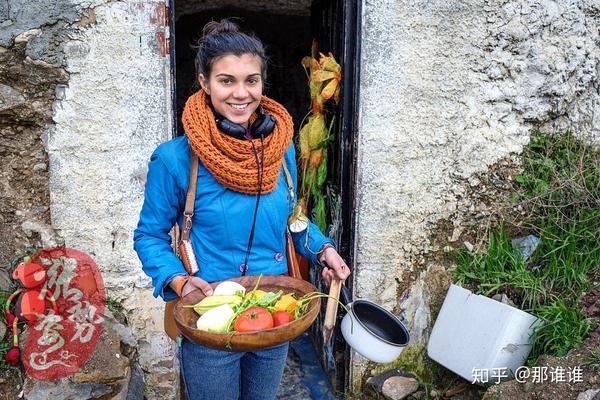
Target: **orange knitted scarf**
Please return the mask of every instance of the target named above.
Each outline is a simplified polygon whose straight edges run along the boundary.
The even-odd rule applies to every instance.
[[[248,194],[258,194],[258,171],[251,143],[246,140],[240,140],[221,133],[217,127],[214,116],[209,104],[210,100],[204,91],[200,90],[189,98],[184,108],[182,119],[184,128],[192,149],[204,165],[222,185],[232,190]],[[270,98],[263,96],[261,102],[265,112],[275,117],[277,122],[273,132],[264,139],[264,173],[262,183],[262,193],[270,193],[275,189],[284,154],[290,145],[293,135],[293,125],[292,118],[284,107]],[[260,159],[261,147],[259,139],[253,139],[254,143]]]

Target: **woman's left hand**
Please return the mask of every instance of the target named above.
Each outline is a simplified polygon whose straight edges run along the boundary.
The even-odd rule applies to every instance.
[[[343,282],[347,279],[351,272],[349,268],[343,259],[333,247],[326,247],[320,255],[319,253],[319,261],[323,264],[325,264],[325,268],[323,268],[322,273],[322,277],[329,285],[334,275]]]

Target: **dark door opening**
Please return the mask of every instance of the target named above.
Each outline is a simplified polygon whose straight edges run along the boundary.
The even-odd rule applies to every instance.
[[[309,55],[313,38],[317,39],[320,52],[332,52],[342,67],[343,81],[341,102],[337,108],[335,130],[336,136],[329,153],[330,188],[339,196],[339,228],[335,232],[334,238],[338,244],[340,253],[351,266],[354,262],[355,182],[355,154],[358,120],[358,87],[360,56],[360,4],[354,0],[292,0],[281,2],[256,1],[256,7],[251,7],[252,0],[244,1],[245,8],[226,7],[216,8],[212,5],[195,0],[169,0],[170,10],[171,51],[171,59],[173,90],[173,137],[184,134],[181,124],[181,116],[186,99],[199,88],[195,78],[194,47],[200,37],[202,28],[207,21],[230,17],[241,17],[241,28],[255,33],[264,42],[270,60],[268,72],[268,83],[265,94],[284,105],[293,117],[296,134],[310,107],[306,74],[300,63],[302,57]],[[322,320],[318,319],[311,330],[311,338],[325,370],[335,390],[343,393],[350,383],[348,371],[349,363],[348,350],[338,330],[334,335],[335,339],[326,347],[322,342]]]
[[[243,29],[255,33],[265,44],[269,60],[267,85],[265,94],[284,105],[292,116],[296,127],[301,123],[310,103],[306,86],[306,75],[300,61],[310,48],[311,37],[310,32],[310,17],[306,15],[290,15],[231,8],[220,8],[218,9],[204,10],[200,9],[196,12],[180,16],[176,22],[176,85],[178,135],[183,134],[181,126],[181,116],[185,102],[190,95],[198,90],[195,74],[194,60],[195,54],[194,47],[201,35],[201,30],[205,23],[227,17],[241,17],[239,23]]]

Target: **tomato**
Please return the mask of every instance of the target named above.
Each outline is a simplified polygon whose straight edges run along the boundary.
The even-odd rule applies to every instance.
[[[236,319],[234,323],[234,331],[241,332],[249,332],[258,331],[274,327],[273,318],[267,309],[260,307],[251,307],[240,314]]]
[[[294,318],[291,313],[290,313],[286,311],[277,311],[272,314],[273,320],[273,324],[275,327],[286,324],[293,321],[295,319]]]

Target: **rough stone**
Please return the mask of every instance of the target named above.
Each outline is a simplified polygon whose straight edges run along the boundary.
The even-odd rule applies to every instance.
[[[115,316],[110,309],[106,307],[103,315],[104,321],[104,327],[113,331],[119,337],[121,342],[128,346],[132,348],[137,348],[137,339],[133,333],[132,329],[128,326],[118,321]]]
[[[409,397],[412,400],[423,400],[426,398],[426,394],[425,391],[421,390],[418,390]]]
[[[9,0],[4,2],[6,9],[6,21],[11,23],[7,25],[0,24],[0,46],[9,47],[13,42],[14,38],[23,32],[44,26],[51,26],[55,24],[59,21],[68,22],[73,22],[79,19],[79,13],[76,4],[68,0],[39,0],[33,1]],[[2,3],[0,0],[0,10],[2,9]],[[4,13],[0,11],[0,17]],[[5,18],[0,18],[1,22]]]
[[[30,39],[39,35],[43,32],[41,31],[43,30],[35,28],[37,29],[31,29],[20,34],[14,38],[14,43],[17,44],[28,42]]]
[[[109,385],[117,383],[122,383],[126,378],[129,372],[129,359],[121,354],[120,349],[120,337],[113,331],[109,328],[103,329],[97,345],[91,357],[82,368],[73,375],[73,382],[78,383],[92,382],[105,384]]]
[[[578,395],[576,400],[594,400],[599,393],[600,393],[600,389],[590,389],[583,392]]]
[[[48,170],[34,169],[35,165],[48,162],[41,138],[43,129],[51,122],[55,84],[66,81],[67,77],[62,70],[43,67],[28,63],[24,54],[26,44],[22,43],[0,52],[0,160],[0,180],[1,184],[0,201],[0,265],[5,266],[17,257],[25,255],[33,248],[42,247],[42,235],[46,230],[35,229],[24,232],[22,224],[27,221],[33,221],[37,224],[49,225],[51,221],[49,207],[50,203]]]
[[[62,240],[57,234],[54,230],[51,225],[47,224],[34,220],[25,220],[21,225],[22,229],[29,238],[33,233],[37,233],[39,235],[42,248],[47,248],[56,247],[62,244]]]
[[[513,307],[517,307],[516,306],[512,301],[506,294],[502,293],[495,294],[497,295],[492,296],[492,299],[502,303],[505,304],[509,305]]]
[[[4,21],[8,20],[9,12],[9,8],[8,0],[0,0],[0,23],[4,22]]]
[[[404,399],[419,389],[419,384],[417,380],[413,378],[402,377],[398,376],[394,376],[387,379],[383,384],[382,388],[382,392],[388,399],[395,400],[400,400]]]
[[[26,378],[24,388],[24,395],[26,400],[74,400],[95,399],[111,393],[111,387],[104,384],[90,383],[74,384],[67,379],[63,379],[56,381],[43,381]]]
[[[13,108],[22,104],[25,102],[25,97],[17,90],[7,85],[0,84],[0,112]]]
[[[7,330],[7,326],[5,322],[2,320],[0,320],[0,338],[4,338],[5,335]]]
[[[135,394],[140,391],[140,375],[141,371],[138,364],[130,365],[130,359],[121,353],[122,339],[118,332],[124,332],[131,335],[130,331],[115,320],[109,310],[103,316],[105,320],[100,338],[91,357],[82,368],[69,377],[57,381],[50,385],[41,382],[30,378],[27,379],[25,393],[27,399],[38,399],[46,391],[49,395],[49,399],[59,398],[70,399],[91,399],[110,394],[111,399],[127,400],[129,393]],[[143,376],[141,376],[141,383],[143,392]],[[54,397],[63,393],[65,397]],[[130,399],[139,399],[139,395]],[[23,344],[27,338],[22,337]]]
[[[61,44],[69,38],[63,24],[59,23],[46,28],[40,33],[29,38],[27,42],[26,55],[31,60],[39,65],[43,65],[49,67],[61,67],[64,62],[65,45]]]
[[[144,400],[144,374],[138,362],[132,363],[132,368],[131,377],[128,386],[128,390],[126,400]]]
[[[8,292],[12,292],[14,285],[11,272],[6,265],[2,265],[1,267],[0,265],[0,290],[6,291]]]
[[[366,383],[371,385],[375,387],[381,391],[384,383],[386,381],[390,378],[395,376],[406,377],[414,377],[414,375],[405,371],[401,369],[395,368],[397,369],[391,369],[375,375],[368,378]]]

